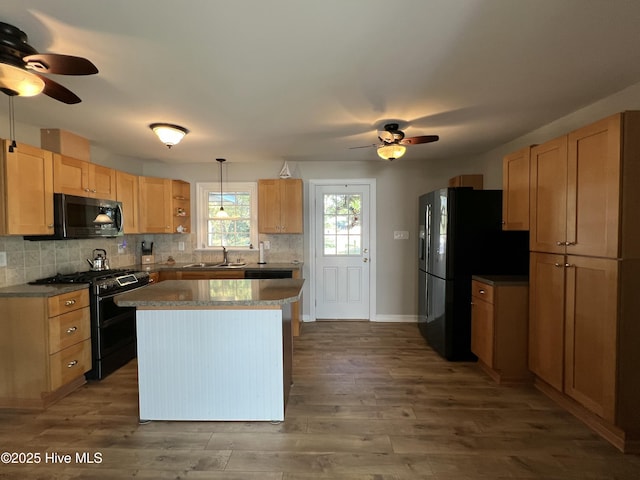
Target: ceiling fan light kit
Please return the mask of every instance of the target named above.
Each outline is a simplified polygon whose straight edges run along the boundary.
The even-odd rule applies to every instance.
[[[189,130],[184,127],[172,124],[164,123],[153,123],[148,126],[156,135],[160,140],[164,144],[169,148],[179,143],[189,131]]]
[[[398,144],[388,144],[378,147],[377,152],[378,156],[383,159],[391,161],[401,157],[406,153],[406,147]]]
[[[90,75],[98,73],[97,67],[91,62],[85,58],[67,55],[51,53],[40,54],[29,44],[27,34],[15,26],[0,22],[0,91],[10,96],[34,96],[42,93],[54,99],[67,104],[74,104],[82,102],[79,97],[62,85],[41,74],[81,75]]]
[[[28,97],[38,95],[44,90],[45,84],[43,80],[37,75],[30,72],[22,68],[4,63],[0,63],[0,89],[5,93],[11,96],[15,95]]]
[[[359,148],[376,147],[377,154],[382,159],[391,161],[401,157],[406,153],[406,149],[405,145],[411,145],[434,142],[439,140],[439,136],[435,135],[427,135],[405,138],[405,134],[399,129],[399,123],[389,123],[384,126],[384,130],[378,132],[378,139],[382,143],[350,148]]]

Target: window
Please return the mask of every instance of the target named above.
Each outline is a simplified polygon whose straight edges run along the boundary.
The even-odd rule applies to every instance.
[[[196,183],[197,199],[197,225],[198,249],[216,249],[222,246],[236,248],[248,248],[252,245],[257,244],[257,184],[250,182],[230,182],[223,186],[222,204],[229,217],[225,218],[216,218],[216,213],[220,210],[221,202],[220,187],[219,183]]]
[[[324,227],[324,255],[329,256],[338,256],[361,255],[361,239],[362,235],[360,218],[361,214],[361,206],[362,200],[360,194],[324,194],[324,201],[323,217]]]

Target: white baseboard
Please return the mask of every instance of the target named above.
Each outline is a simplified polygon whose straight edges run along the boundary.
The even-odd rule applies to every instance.
[[[417,323],[419,318],[415,315],[377,315],[375,319],[371,319],[370,321],[375,322],[402,323]],[[314,322],[317,320],[311,318],[307,314],[302,317],[302,322]]]
[[[378,314],[375,319],[370,320],[372,321],[379,322],[386,322],[407,323],[417,323],[418,319],[417,315],[384,315]]]

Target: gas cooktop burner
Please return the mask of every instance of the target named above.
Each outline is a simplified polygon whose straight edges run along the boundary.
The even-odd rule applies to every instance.
[[[94,281],[107,279],[136,272],[134,270],[120,269],[110,269],[112,270],[92,271],[76,272],[68,274],[63,274],[59,273],[54,276],[35,280],[28,283],[33,284],[56,284],[79,283],[90,283]]]

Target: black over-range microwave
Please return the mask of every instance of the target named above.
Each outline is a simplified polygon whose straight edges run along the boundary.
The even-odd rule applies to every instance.
[[[25,236],[25,240],[42,240],[77,239],[103,237],[115,237],[123,235],[123,222],[122,203],[114,200],[106,200],[54,193],[54,226],[52,235],[36,236]]]

